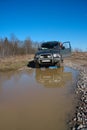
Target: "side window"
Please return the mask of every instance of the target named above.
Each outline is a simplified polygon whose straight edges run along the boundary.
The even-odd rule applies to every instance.
[[[71,42],[64,42],[63,45],[65,48],[66,49],[71,48],[70,43]]]
[[[60,54],[61,54],[63,58],[71,55],[71,47],[70,42],[63,42],[63,45],[64,49],[61,49]]]

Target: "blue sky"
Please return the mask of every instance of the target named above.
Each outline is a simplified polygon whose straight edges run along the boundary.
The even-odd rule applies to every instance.
[[[19,38],[17,39],[23,40],[29,37],[34,41],[40,41],[38,42],[44,41],[48,41],[52,40],[56,41],[57,40],[62,42],[66,41],[70,41],[72,46],[72,48],[78,48],[83,50],[87,50],[87,0],[0,0],[0,38],[3,38],[7,36],[9,38],[12,32],[13,33]]]

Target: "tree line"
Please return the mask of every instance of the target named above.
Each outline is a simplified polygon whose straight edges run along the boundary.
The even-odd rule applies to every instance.
[[[13,34],[10,39],[10,40],[6,37],[2,39],[1,37],[0,42],[0,57],[14,56],[17,55],[31,54],[35,53],[38,47],[39,43],[38,42],[34,42],[29,38],[27,38],[23,41],[19,41],[21,40],[17,39]]]

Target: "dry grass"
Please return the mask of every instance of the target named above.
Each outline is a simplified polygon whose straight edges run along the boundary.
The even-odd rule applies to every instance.
[[[21,56],[17,56],[4,58],[0,58],[0,72],[3,71],[8,71],[15,70],[25,67],[23,66],[27,66],[28,62],[33,58],[33,55],[25,55]]]
[[[76,64],[79,65],[83,66],[87,66],[87,52],[73,52],[71,56],[71,57],[65,59],[64,61],[66,62],[71,61],[71,62]]]
[[[87,62],[87,52],[76,52],[72,53],[72,59],[73,59],[76,60],[74,59],[81,60],[86,60]]]

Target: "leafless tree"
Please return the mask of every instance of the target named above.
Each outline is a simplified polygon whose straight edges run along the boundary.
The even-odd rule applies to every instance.
[[[14,34],[11,34],[10,41],[6,36],[4,39],[0,39],[0,57],[14,56],[17,55],[30,54],[35,53],[38,47],[39,43],[37,42],[33,42],[30,38],[26,38],[24,41],[20,41]]]

